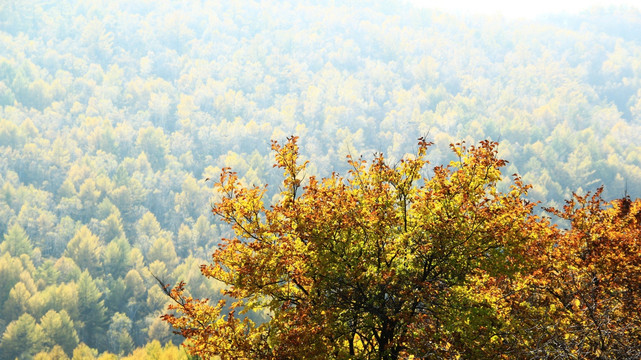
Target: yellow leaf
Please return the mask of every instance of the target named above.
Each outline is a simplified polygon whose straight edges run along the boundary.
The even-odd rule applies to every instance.
[[[579,299],[575,299],[572,301],[572,305],[574,310],[578,310],[580,306],[580,304],[581,304]]]

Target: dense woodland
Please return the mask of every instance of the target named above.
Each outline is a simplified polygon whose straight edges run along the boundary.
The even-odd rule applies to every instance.
[[[160,318],[169,302],[153,275],[173,284],[183,279],[194,297],[218,299],[223,284],[201,277],[200,269],[231,229],[211,216],[212,182],[224,167],[232,166],[245,184],[268,185],[267,198],[278,198],[281,171],[274,170],[269,140],[300,135],[301,156],[311,161],[307,173],[322,176],[347,171],[346,154],[370,156],[382,151],[392,162],[415,150],[417,137],[425,136],[436,144],[429,148],[429,160],[436,165],[451,160],[450,142],[498,140],[500,157],[509,160],[503,174],[517,173],[532,186],[528,199],[557,207],[574,192],[583,193],[604,185],[604,198],[641,197],[641,12],[633,8],[596,8],[580,14],[561,14],[520,21],[494,16],[460,16],[389,1],[335,1],[320,5],[302,1],[39,1],[25,0],[0,3],[0,235],[0,358],[105,358],[130,355],[172,358],[188,356],[173,345],[182,342]],[[258,322],[263,314],[249,315]],[[498,184],[507,190],[508,179]]]

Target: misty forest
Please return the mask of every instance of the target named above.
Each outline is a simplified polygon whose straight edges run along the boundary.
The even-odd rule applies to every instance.
[[[0,360],[27,359],[508,359],[638,359],[641,355],[641,80],[641,10],[631,7],[595,7],[579,13],[556,13],[521,19],[492,15],[457,14],[388,0],[134,1],[21,0],[0,2]]]

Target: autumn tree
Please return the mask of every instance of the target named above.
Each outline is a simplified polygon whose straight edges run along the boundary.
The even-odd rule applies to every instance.
[[[607,359],[632,359],[641,357],[641,198],[634,201],[627,197],[607,202],[601,196],[603,189],[599,188],[594,194],[574,195],[561,210],[548,209],[555,215],[566,221],[567,228],[555,231],[539,272],[534,272],[528,304],[539,311],[539,315],[519,320],[532,330],[524,341],[529,343],[529,357],[548,358]]]
[[[235,236],[225,239],[213,255],[213,263],[201,266],[202,274],[227,284],[224,294],[235,301],[226,315],[224,300],[215,304],[189,297],[184,291],[183,283],[167,291],[176,302],[164,318],[187,339],[186,345],[191,353],[205,357],[283,359],[289,358],[326,359],[397,359],[412,355],[422,358],[463,357],[494,357],[510,344],[496,340],[512,326],[503,308],[506,295],[518,292],[517,280],[521,271],[528,268],[527,253],[547,224],[531,214],[534,205],[523,199],[528,189],[516,175],[508,193],[496,190],[505,161],[497,158],[496,143],[485,141],[476,146],[451,145],[458,160],[427,171],[426,155],[430,143],[420,138],[417,153],[391,165],[379,154],[371,162],[347,157],[351,168],[347,177],[336,174],[324,179],[304,178],[307,162],[299,164],[297,138],[292,136],[284,146],[273,142],[277,166],[285,172],[279,200],[269,208],[264,205],[265,187],[245,187],[231,169],[225,168],[215,186],[221,197],[213,206],[213,213],[232,226]],[[270,320],[257,325],[236,312],[267,309]]]

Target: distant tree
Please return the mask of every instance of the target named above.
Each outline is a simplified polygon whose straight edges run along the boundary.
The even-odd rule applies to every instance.
[[[82,202],[78,197],[74,196],[75,197],[64,197],[60,199],[56,206],[56,210],[61,214],[68,218],[73,219],[80,220],[82,217]]]
[[[11,207],[5,202],[1,202],[0,200],[0,233],[5,234],[8,229],[8,225],[15,219],[15,213]]]
[[[57,241],[56,226],[59,222],[53,212],[40,209],[38,212],[38,216],[33,223],[37,230],[36,234],[31,238],[35,238],[34,247],[39,248],[42,253],[42,255],[48,257],[58,255],[58,247],[56,241]],[[19,214],[19,221],[23,220]]]
[[[4,236],[4,241],[0,245],[0,252],[9,254],[16,257],[22,254],[30,255],[33,251],[33,247],[29,238],[26,232],[19,224],[16,223],[10,227],[7,232]]]
[[[122,220],[119,212],[117,213],[112,213],[105,219],[101,221],[101,228],[102,226],[101,236],[106,242],[111,241],[124,236],[124,229],[122,224]]]
[[[34,247],[42,247],[53,230],[57,221],[56,216],[52,213],[39,207],[30,201],[31,202],[24,203],[19,212],[18,213],[17,221],[33,241]]]
[[[72,281],[76,281],[80,277],[82,270],[78,266],[73,259],[63,256],[56,260],[54,266],[56,270],[60,273],[59,281],[64,282]]]
[[[95,349],[90,348],[89,346],[83,343],[80,343],[74,350],[72,360],[93,360],[97,358],[98,351]]]
[[[128,354],[133,350],[134,344],[130,334],[132,327],[132,322],[125,314],[119,313],[115,313],[112,317],[107,335],[110,351],[121,356]]]
[[[165,157],[168,151],[168,147],[167,140],[162,128],[148,127],[139,131],[136,143],[140,150],[145,153],[154,170],[159,170],[163,168],[165,163]]]
[[[137,179],[133,178],[128,183],[112,190],[109,195],[112,201],[118,208],[120,210],[123,222],[123,226],[128,237],[132,236],[134,234],[136,221],[140,219],[141,216],[148,211],[142,207],[143,200],[149,192]]]
[[[88,56],[98,63],[105,65],[111,63],[111,57],[113,54],[113,45],[114,37],[113,33],[106,31],[104,23],[97,19],[90,20],[92,21],[87,22],[82,31],[82,38],[80,39],[84,45],[83,47],[85,50]],[[100,73],[102,73],[102,68],[100,68]]]
[[[42,345],[46,348],[52,348],[56,345],[60,346],[69,357],[78,344],[79,341],[73,322],[65,310],[58,312],[50,309],[40,320],[40,325],[42,330],[43,340]]]
[[[15,101],[15,96],[13,92],[4,82],[5,81],[0,81],[0,106],[2,106],[13,105]],[[0,137],[2,136],[1,134]]]
[[[156,359],[161,360],[187,360],[191,357],[182,349],[174,345],[170,342],[166,343],[164,348],[158,340],[154,340],[149,342],[142,348],[135,349],[131,355],[121,358],[124,360],[152,360]]]
[[[123,277],[132,264],[132,260],[130,256],[131,246],[125,237],[119,237],[114,239],[103,249],[102,256],[103,269],[106,274],[109,274],[115,278]]]
[[[68,360],[70,359],[63,349],[63,348],[58,345],[56,345],[48,351],[42,351],[34,356],[33,360]]]
[[[12,257],[10,253],[3,251],[0,257],[0,279],[3,279],[0,282],[0,304],[3,304],[9,296],[10,292],[14,285],[20,281],[20,275],[24,269],[20,259],[16,257]]]
[[[0,119],[0,144],[11,147],[16,148],[21,148],[25,140],[19,132],[18,127],[14,122],[9,121],[5,119]]]
[[[72,259],[79,266],[81,270],[88,270],[93,273],[101,267],[101,253],[103,249],[101,245],[102,241],[95,235],[91,231],[87,226],[82,226],[68,243],[65,255]]]
[[[97,209],[95,213],[97,219],[101,221],[105,221],[109,216],[114,215],[120,217],[120,212],[118,208],[111,202],[109,198],[105,197],[100,202],[97,206]],[[100,187],[107,187],[113,190],[113,182],[108,177],[102,176],[98,179],[101,182]],[[105,240],[111,240],[111,238]]]
[[[91,347],[98,348],[104,348],[106,339],[102,335],[107,330],[108,319],[106,315],[106,309],[104,305],[103,294],[90,274],[85,270],[80,276],[77,282],[78,290],[78,320],[80,323],[78,327],[78,335],[81,342],[85,343]]]
[[[127,297],[129,298],[138,299],[142,298],[145,294],[146,290],[143,279],[140,274],[136,269],[131,269],[125,277],[125,281],[127,292]]]
[[[217,243],[219,234],[216,225],[211,223],[211,219],[204,215],[200,215],[193,226],[192,230],[194,238],[195,245],[204,249],[209,248],[213,245]]]
[[[171,268],[176,267],[178,260],[174,246],[173,241],[161,237],[156,239],[156,240],[150,249],[147,258],[147,262],[152,262],[157,260],[161,261]]]
[[[79,319],[78,296],[78,285],[74,282],[67,282],[49,286],[36,294],[30,299],[29,304],[30,313],[31,313],[40,318],[46,314],[49,310],[53,310],[59,313],[65,312],[73,319]],[[76,323],[77,327],[80,327],[81,323]]]
[[[56,284],[61,273],[55,268],[53,259],[47,259],[38,267],[37,272],[35,276],[38,281],[42,281],[46,286]]]
[[[144,254],[147,254],[149,250],[158,237],[163,237],[167,239],[172,238],[171,233],[163,230],[160,224],[157,220],[154,214],[150,212],[146,212],[136,224],[136,232],[135,245],[142,250]]]
[[[148,106],[150,112],[152,122],[157,126],[172,131],[174,128],[175,119],[170,118],[172,112],[175,108],[172,103],[173,101],[167,93],[154,93],[156,92],[150,94]]]
[[[28,302],[36,289],[32,286],[27,286],[24,282],[20,281],[12,288],[7,299],[2,306],[2,318],[10,321],[14,320],[27,311],[28,307]]]
[[[171,328],[167,322],[162,321],[158,314],[154,314],[150,319],[150,323],[148,327],[147,334],[149,340],[156,340],[165,343],[170,339],[172,335]]]
[[[174,196],[175,211],[184,218],[198,218],[202,213],[202,206],[207,203],[204,200],[207,192],[202,191],[197,182],[192,176],[188,176],[182,183],[182,191]]]
[[[94,214],[96,209],[96,205],[102,193],[97,187],[94,179],[90,178],[84,181],[80,187],[78,193],[78,198],[82,206],[82,210],[81,217],[85,222],[92,218]]]
[[[3,334],[0,343],[0,354],[2,354],[2,359],[29,358],[37,353],[41,345],[42,332],[39,326],[31,315],[27,314],[22,314],[18,319],[9,323]]]
[[[180,258],[185,258],[194,252],[196,246],[194,236],[192,231],[190,227],[182,222],[178,231],[177,236],[175,243],[177,254]]]
[[[128,299],[127,294],[126,285],[123,277],[115,278],[111,276],[107,276],[105,280],[105,287],[110,290],[105,296],[105,305],[110,311],[117,312],[126,312]]]

